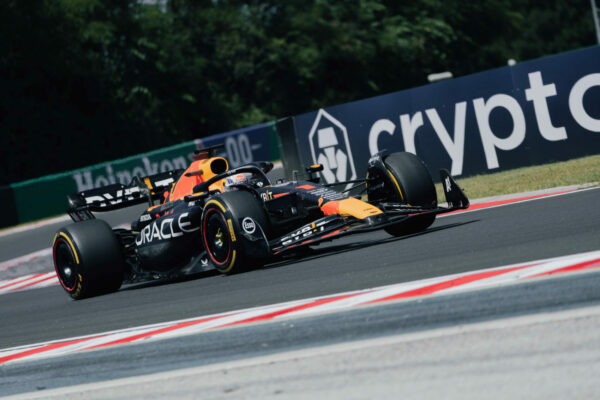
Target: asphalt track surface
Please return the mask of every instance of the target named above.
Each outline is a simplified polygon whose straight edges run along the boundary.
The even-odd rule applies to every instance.
[[[564,195],[439,218],[425,233],[401,238],[390,238],[384,231],[353,236],[319,246],[299,259],[287,260],[236,276],[209,274],[176,282],[143,284],[127,287],[116,293],[82,301],[71,301],[58,286],[0,296],[1,348],[185,318],[286,301],[427,278],[599,249],[600,241],[600,207],[600,190],[592,189]],[[506,292],[507,288],[495,289],[498,302],[485,302],[493,291],[477,292],[447,297],[463,303],[447,309],[442,296],[422,301],[433,308],[414,309],[421,301],[406,303],[404,313],[395,312],[394,329],[385,328],[385,309],[399,305],[380,306],[383,318],[362,309],[345,315],[359,314],[358,322],[345,331],[343,323],[334,324],[334,333],[314,328],[325,324],[314,317],[308,323],[306,330],[316,332],[312,340],[301,341],[280,332],[289,342],[268,341],[269,333],[252,331],[268,325],[222,330],[200,335],[205,345],[195,352],[190,350],[190,339],[173,339],[177,352],[149,344],[129,346],[64,358],[1,366],[0,395],[35,389],[33,382],[45,381],[39,387],[54,387],[73,384],[78,378],[84,382],[238,359],[257,352],[257,342],[275,344],[268,351],[378,336],[402,332],[399,326],[418,330],[441,324],[455,324],[465,320],[493,318],[514,313],[534,313],[542,309],[571,307],[598,303],[598,274],[591,273],[566,278],[516,285],[514,295]],[[423,321],[411,324],[397,315],[416,315],[423,315]],[[60,379],[50,379],[48,370],[62,371]],[[450,310],[458,310],[454,318],[441,318]],[[226,346],[204,346],[221,339]],[[71,364],[80,367],[81,375],[67,367]],[[17,382],[15,376],[28,378]],[[244,339],[226,339],[228,335]]]
[[[215,331],[195,335],[35,361],[0,366],[0,394],[8,395],[39,390],[58,388],[221,363],[230,364],[241,359],[270,356],[283,352],[404,335],[512,316],[528,316],[542,312],[555,312],[600,305],[600,271],[563,277],[545,279],[487,290],[424,298],[420,300],[359,308],[351,311]],[[473,363],[474,359],[487,359],[479,351],[487,350],[512,365],[507,372],[515,379],[529,367],[514,364],[519,357],[525,360],[533,353],[541,359],[536,362],[547,369],[554,367],[560,381],[566,378],[593,385],[592,390],[600,390],[600,383],[595,378],[600,371],[597,329],[600,325],[600,309],[592,327],[581,333],[567,325],[568,346],[564,345],[565,338],[560,337],[561,349],[549,340],[550,333],[543,329],[525,340],[525,348],[511,349],[507,355],[499,346],[513,334],[510,328],[491,341],[488,337],[462,344],[464,361]],[[222,379],[215,395],[211,380],[206,381],[205,372],[190,377],[193,382],[185,384],[188,391],[172,397],[185,389],[167,378],[158,386],[148,382],[144,385],[136,385],[127,392],[116,389],[109,394],[100,392],[94,396],[86,395],[82,398],[225,398],[231,393],[232,398],[265,398],[279,390],[289,391],[288,385],[272,380],[277,372],[263,370],[276,361],[268,360],[256,370],[250,386],[260,393],[244,392],[243,378],[227,379],[228,367],[218,371]],[[375,373],[386,375],[385,363],[391,362],[396,365],[405,363],[408,370],[418,370],[430,363],[447,372],[457,366],[452,358],[443,362],[448,350],[435,354],[439,349],[429,352],[428,344],[418,341],[401,352],[383,351],[375,362]],[[326,380],[329,376],[319,377],[320,372],[331,374],[333,370],[319,371],[319,365],[311,365],[308,372],[293,366],[289,374],[302,377],[308,387],[314,385],[315,380]],[[573,365],[544,365],[546,354],[555,355],[559,353],[583,352],[587,354],[571,354]],[[352,395],[335,393],[337,398],[371,398],[372,388],[366,393],[357,391]],[[344,366],[346,380],[354,369],[360,372],[362,360]],[[390,398],[389,381],[380,385],[380,398]],[[543,392],[533,391],[534,397],[543,398],[540,393],[553,394],[546,383]],[[299,388],[295,388],[300,398],[312,398]],[[484,371],[478,371],[470,379],[477,382]],[[62,393],[53,398],[81,398],[79,394],[69,397]],[[415,359],[409,363],[407,353],[410,349]],[[346,382],[347,387],[356,387],[358,382]],[[303,355],[299,354],[288,358],[294,361]],[[568,370],[574,366],[579,368],[575,374]],[[440,384],[433,375],[430,384]],[[395,371],[388,379],[399,379]],[[542,349],[534,349],[531,343],[537,343]],[[466,398],[465,393],[457,393],[459,398]],[[552,329],[566,330],[564,325]],[[581,368],[588,372],[578,376]],[[322,390],[312,397],[319,398]],[[495,364],[492,357],[487,363]],[[575,390],[572,394],[583,394]]]

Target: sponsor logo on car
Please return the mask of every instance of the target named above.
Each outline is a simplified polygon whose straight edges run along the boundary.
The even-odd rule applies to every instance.
[[[267,190],[264,192],[260,193],[261,198],[263,202],[265,202],[271,200],[273,198],[271,193]]]
[[[314,234],[322,232],[325,230],[325,225],[332,220],[324,221],[307,225],[297,230],[286,236],[281,239],[281,245],[286,246],[306,238]]]
[[[142,222],[148,221],[152,219],[152,217],[148,214],[144,214],[140,216],[139,220]]]
[[[256,229],[256,225],[253,219],[249,217],[245,217],[242,222],[242,227],[246,233],[250,234],[254,233]]]
[[[197,227],[193,227],[188,218],[189,213],[183,213],[174,217],[163,217],[144,227],[136,237],[136,245],[141,246],[139,245],[149,244],[156,240],[163,240],[170,239],[182,236],[186,233],[191,233],[201,228]]]
[[[109,204],[114,205],[121,203],[125,200],[129,201],[139,197],[140,191],[140,187],[133,187],[117,190],[116,192],[110,193],[107,192],[100,195],[85,196],[85,200],[87,204],[99,203],[100,207],[105,207]]]

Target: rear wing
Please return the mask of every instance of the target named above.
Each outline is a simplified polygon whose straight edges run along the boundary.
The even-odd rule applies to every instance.
[[[69,205],[68,213],[72,219],[76,222],[95,218],[92,212],[105,212],[120,209],[147,202],[150,206],[154,205],[154,201],[162,199],[163,192],[168,191],[185,170],[178,169],[144,177],[135,176],[128,185],[118,184],[112,184],[102,187],[76,193],[67,196]]]

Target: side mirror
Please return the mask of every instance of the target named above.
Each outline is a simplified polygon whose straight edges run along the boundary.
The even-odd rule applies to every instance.
[[[323,171],[324,168],[322,164],[314,164],[305,169],[309,174],[317,172]]]
[[[317,172],[323,171],[324,167],[320,164],[316,164],[309,166],[306,170],[308,174],[308,180],[314,183],[319,183],[321,177],[317,176]]]
[[[273,168],[273,163],[266,161],[264,162],[260,162],[259,165],[263,172],[266,173],[270,172]]]

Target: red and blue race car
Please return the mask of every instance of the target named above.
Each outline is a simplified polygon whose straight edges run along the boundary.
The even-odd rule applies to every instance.
[[[231,169],[226,158],[214,155],[221,145],[196,152],[198,159],[192,162],[187,169],[170,171],[144,177],[135,177],[129,185],[116,184],[68,195],[69,213],[74,223],[62,228],[56,233],[53,243],[54,265],[61,284],[72,298],[79,299],[118,290],[123,283],[170,277],[211,268],[228,275],[264,265],[283,254],[350,234],[382,229],[395,237],[425,230],[434,222],[436,215],[468,207],[470,202],[446,170],[439,171],[447,202],[445,207],[438,206],[435,187],[427,168],[421,160],[411,153],[378,153],[369,160],[366,178],[333,184],[321,184],[318,174],[323,168],[319,165],[309,166],[305,180],[271,181],[267,175],[274,165],[269,162],[258,162]],[[93,213],[118,209],[148,202],[148,208],[131,225],[131,229],[112,229],[104,220],[96,219]],[[350,184],[348,190],[335,190]]]

